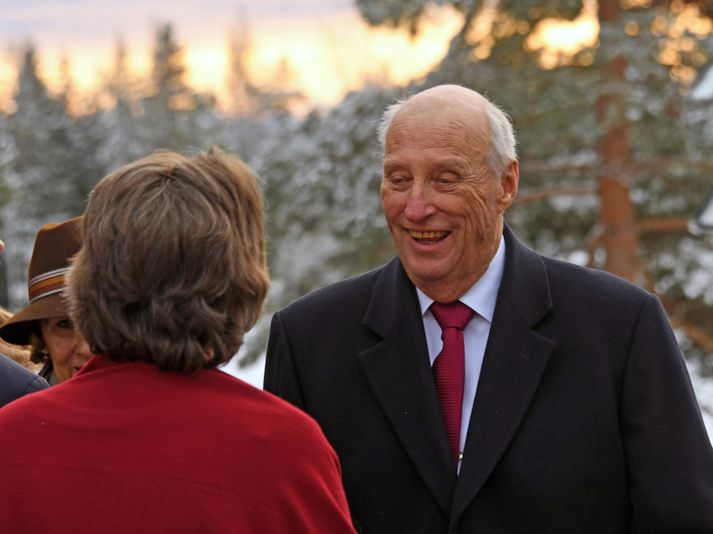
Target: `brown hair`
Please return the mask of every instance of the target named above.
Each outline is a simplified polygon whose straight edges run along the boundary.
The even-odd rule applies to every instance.
[[[84,243],[69,274],[67,292],[71,317],[94,351],[119,359],[145,360],[163,369],[192,373],[202,367],[214,367],[229,360],[239,349],[245,333],[258,319],[269,283],[266,264],[261,190],[251,170],[236,157],[213,149],[192,157],[161,151],[129,164],[101,180],[90,195],[83,222]]]
[[[45,348],[45,344],[39,331],[38,325],[32,325],[30,328],[29,339],[30,359],[33,363],[40,364],[44,364],[50,360],[49,354]]]

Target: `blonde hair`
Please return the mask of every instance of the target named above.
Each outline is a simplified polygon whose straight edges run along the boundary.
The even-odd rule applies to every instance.
[[[129,164],[102,179],[91,193],[83,220],[84,245],[76,256],[68,277],[67,292],[71,318],[93,350],[116,359],[145,360],[163,369],[191,373],[202,367],[214,367],[229,360],[241,346],[245,332],[253,326],[260,314],[269,283],[266,264],[262,196],[256,177],[242,161],[216,149],[192,157],[161,151]]]

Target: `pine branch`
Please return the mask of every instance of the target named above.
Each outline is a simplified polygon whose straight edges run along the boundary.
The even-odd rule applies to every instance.
[[[698,326],[684,320],[676,319],[671,318],[673,328],[683,331],[692,342],[700,348],[709,353],[713,353],[713,336]]]
[[[644,161],[633,161],[628,163],[625,168],[615,169],[621,172],[625,172],[629,174],[640,171],[660,171],[675,167],[703,171],[713,169],[713,160],[698,161],[672,158],[665,158],[661,159],[651,159]],[[552,174],[572,172],[585,172],[602,171],[602,163],[572,164],[551,164],[535,161],[521,164],[522,174],[541,174],[545,173]]]
[[[529,161],[521,164],[521,174],[541,174],[545,173],[550,174],[562,173],[575,171],[576,172],[587,172],[599,169],[600,165],[591,163],[583,164],[550,164],[537,161]]]
[[[713,354],[713,335],[697,324],[688,319],[689,312],[695,311],[696,307],[694,303],[669,295],[658,295],[660,298],[674,328],[683,331],[690,340],[701,349],[709,353]]]
[[[516,205],[523,205],[557,196],[579,196],[594,195],[598,192],[595,187],[588,185],[564,185],[553,188],[545,188],[537,189],[533,188],[518,196],[516,200]]]
[[[591,230],[586,242],[586,249],[588,257],[587,263],[587,267],[593,267],[594,263],[594,258],[596,250],[601,247],[604,239],[604,235],[603,228],[599,225],[595,225]]]
[[[687,231],[688,227],[688,219],[682,218],[653,218],[641,220],[637,224],[637,228],[640,233],[659,233],[674,232]]]

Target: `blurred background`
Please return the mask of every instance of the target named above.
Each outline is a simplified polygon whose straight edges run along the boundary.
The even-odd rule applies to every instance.
[[[165,1],[3,0],[0,17],[0,234],[8,246],[0,261],[0,304],[14,310],[26,304],[26,272],[34,236],[41,224],[81,214],[90,188],[105,174],[160,147],[187,152],[217,145],[242,157],[259,174],[265,193],[273,285],[264,316],[226,370],[260,386],[270,313],[306,292],[381,264],[395,253],[379,207],[380,157],[375,128],[383,108],[400,96],[440,83],[458,83],[482,92],[510,113],[518,135],[521,166],[521,195],[506,219],[523,240],[540,252],[618,274],[659,295],[678,336],[709,431],[713,437],[713,246],[711,212],[704,210],[713,188],[713,2],[700,0],[242,0]]]

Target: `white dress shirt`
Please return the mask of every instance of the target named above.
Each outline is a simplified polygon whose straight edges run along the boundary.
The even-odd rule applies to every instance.
[[[464,330],[465,362],[465,375],[459,448],[462,454],[464,447],[482,365],[493,316],[496,300],[504,269],[505,247],[504,239],[502,237],[498,249],[487,270],[475,284],[458,299],[476,312]],[[434,301],[416,287],[421,310],[430,360],[432,366],[442,348],[441,329],[429,308]]]

